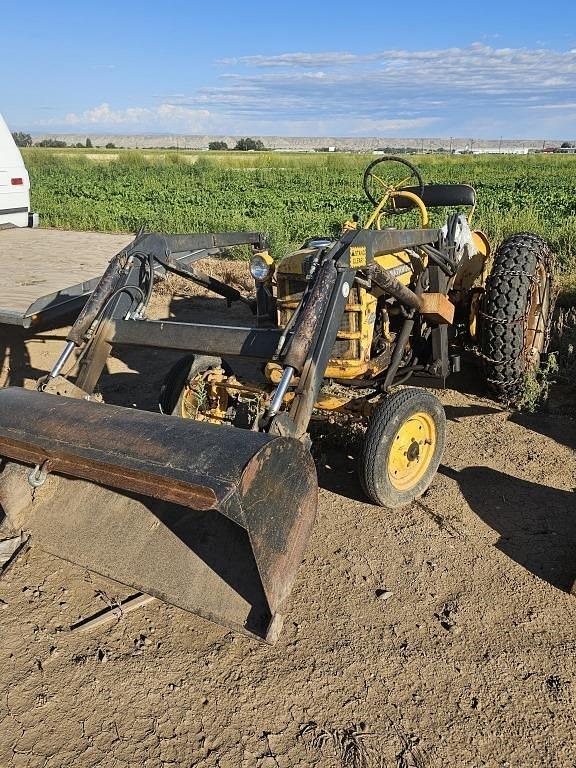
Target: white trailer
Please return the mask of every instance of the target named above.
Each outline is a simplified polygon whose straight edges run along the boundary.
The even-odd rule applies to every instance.
[[[24,227],[37,224],[37,218],[30,213],[30,186],[29,177],[21,154],[4,119],[0,113],[0,229],[7,227]]]

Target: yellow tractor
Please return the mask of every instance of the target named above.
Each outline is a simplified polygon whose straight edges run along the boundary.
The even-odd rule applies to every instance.
[[[398,156],[383,156],[373,161],[364,172],[363,187],[373,208],[362,228],[357,219],[346,222],[340,237],[315,237],[275,264],[266,252],[257,253],[250,265],[259,298],[259,325],[279,326],[289,335],[313,283],[324,254],[338,248],[343,239],[350,242],[348,262],[357,272],[347,291],[346,301],[314,405],[318,416],[332,410],[364,416],[368,427],[358,469],[361,482],[370,501],[391,508],[411,502],[427,488],[437,470],[444,444],[445,418],[438,400],[429,392],[414,388],[391,391],[397,385],[443,388],[450,373],[459,373],[463,356],[469,362],[474,352],[481,361],[487,385],[500,400],[511,404],[521,398],[527,377],[535,370],[548,343],[552,305],[553,257],[546,243],[533,234],[521,233],[506,240],[495,254],[490,271],[490,246],[485,233],[471,228],[477,193],[470,185],[425,185],[418,167]],[[183,359],[165,380],[160,405],[162,411],[182,417],[239,425],[238,408],[242,411],[243,426],[253,429],[285,372],[280,361],[270,361],[263,370],[267,387],[256,369],[253,381],[235,375],[233,362],[191,357]],[[381,229],[412,210],[419,214],[418,230]],[[393,251],[375,246],[366,231],[387,233],[403,246]],[[295,375],[284,395],[283,410],[295,412],[293,397],[307,385]],[[453,208],[440,229],[431,228],[428,208]],[[330,382],[348,390],[348,395],[330,393]]]
[[[358,463],[360,481],[370,502],[392,509],[410,502],[425,492],[437,470],[444,446],[446,425],[442,404],[428,388],[441,388],[476,352],[489,387],[502,401],[515,402],[547,347],[553,300],[551,251],[539,237],[525,232],[508,238],[491,258],[487,236],[470,227],[477,196],[470,185],[425,185],[418,169],[404,158],[381,156],[364,173],[364,189],[373,207],[363,226],[356,218],[345,223],[340,235],[308,239],[300,249],[275,263],[268,254],[265,235],[256,232],[168,235],[142,233],[114,258],[68,334],[66,347],[36,391],[8,388],[0,393],[0,531],[28,530],[43,549],[210,619],[272,642],[279,632],[282,603],[288,595],[315,519],[317,478],[310,454],[309,421],[335,411],[354,414],[366,422],[364,445]],[[112,348],[129,346],[170,349],[186,353],[166,376],[160,395],[160,414],[105,405],[93,394]],[[252,309],[256,321],[248,327],[146,320],[146,311],[158,273],[175,273]],[[252,247],[251,271],[256,289],[253,298],[197,270],[194,261],[241,243]],[[431,226],[428,209],[451,208],[440,226]],[[389,226],[405,213],[418,218],[416,226],[400,228]]]

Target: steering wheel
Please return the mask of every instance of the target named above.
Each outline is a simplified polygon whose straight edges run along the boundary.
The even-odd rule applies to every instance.
[[[378,206],[385,197],[389,197],[389,202],[380,210],[388,214],[396,214],[405,213],[411,209],[414,205],[398,208],[395,203],[394,194],[412,186],[412,190],[418,197],[422,197],[424,186],[423,178],[417,167],[407,160],[396,156],[386,155],[378,158],[369,164],[365,171],[363,179],[363,186],[365,193],[372,204]],[[387,162],[386,179],[377,174],[374,169],[379,165]],[[388,172],[391,163],[395,163],[400,168],[392,169],[392,173]],[[392,181],[387,180],[391,177]]]

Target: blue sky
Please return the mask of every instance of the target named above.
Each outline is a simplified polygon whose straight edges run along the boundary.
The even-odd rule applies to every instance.
[[[1,0],[3,56],[0,108],[12,129],[35,132],[138,133],[186,133],[246,135],[376,136],[576,139],[576,5],[563,0],[537,6],[523,2],[444,3],[404,2],[383,3],[303,2],[197,3],[103,0],[48,3],[32,0],[24,5]]]

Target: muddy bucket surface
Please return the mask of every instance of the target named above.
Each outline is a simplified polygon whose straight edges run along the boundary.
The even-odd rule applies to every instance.
[[[273,620],[289,594],[314,523],[317,499],[316,473],[309,451],[297,440],[15,388],[0,390],[0,505],[7,525],[32,533],[32,541],[48,552],[229,627],[273,641],[279,623]],[[28,480],[33,466],[42,465],[48,472],[45,482],[34,490]]]

